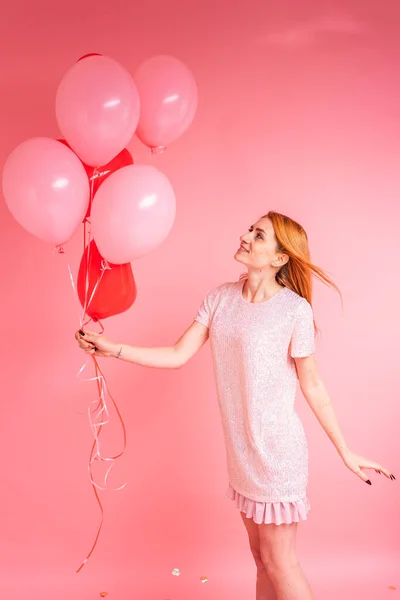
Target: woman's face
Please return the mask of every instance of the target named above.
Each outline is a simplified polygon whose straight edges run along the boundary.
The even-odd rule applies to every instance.
[[[248,232],[244,234],[240,237],[241,244],[235,255],[235,260],[243,264],[250,269],[264,270],[268,268],[274,268],[283,266],[284,262],[282,260],[283,255],[277,252],[277,242],[273,227],[272,222],[269,218],[265,217],[250,227]]]

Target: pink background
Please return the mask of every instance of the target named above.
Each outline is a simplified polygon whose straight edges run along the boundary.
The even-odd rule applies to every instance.
[[[137,162],[154,164],[169,176],[178,198],[177,222],[169,238],[159,250],[133,264],[140,295],[131,312],[105,322],[108,337],[140,345],[171,345],[190,323],[207,289],[238,276],[241,268],[232,259],[240,234],[263,213],[273,208],[297,218],[308,230],[314,261],[329,271],[344,293],[344,312],[336,294],[316,284],[314,306],[322,336],[318,345],[319,364],[349,446],[389,467],[398,479],[393,483],[371,472],[371,488],[347,471],[301,395],[296,405],[309,438],[311,515],[299,532],[299,553],[318,599],[387,598],[390,584],[399,586],[399,447],[398,342],[400,334],[398,311],[400,104],[399,49],[400,8],[397,1],[350,0],[346,2],[267,0],[186,2],[182,0],[57,2],[16,0],[3,6],[0,26],[1,108],[0,164],[18,143],[37,135],[57,136],[53,105],[59,80],[71,64],[87,51],[108,54],[133,72],[143,59],[164,52],[184,60],[193,72],[199,87],[199,112],[190,130],[163,155],[154,157],[136,140],[128,147]],[[240,517],[232,503],[225,499],[225,457],[208,347],[179,372],[153,371],[111,361],[103,363],[109,383],[123,413],[128,431],[128,450],[113,472],[112,484],[129,483],[125,491],[102,494],[106,520],[96,552],[79,575],[74,574],[89,549],[99,522],[99,512],[86,474],[91,437],[85,410],[95,394],[93,384],[76,380],[83,359],[73,340],[80,312],[67,275],[68,260],[76,274],[81,250],[80,233],[69,245],[65,256],[52,255],[52,249],[23,231],[0,203],[2,294],[2,477],[0,550],[1,592],[6,599],[96,599],[102,590],[117,600],[242,600],[253,597],[254,569]],[[106,440],[115,451],[120,437],[115,416]],[[173,568],[181,569],[181,577],[171,577]]]

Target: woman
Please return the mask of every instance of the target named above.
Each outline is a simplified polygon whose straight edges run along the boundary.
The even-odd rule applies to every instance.
[[[323,271],[310,262],[307,235],[300,225],[284,215],[270,212],[249,229],[242,237],[235,259],[247,267],[248,275],[233,283],[223,284],[208,294],[199,310],[194,322],[174,346],[169,348],[139,348],[111,342],[98,335],[79,331],[75,336],[84,352],[98,356],[114,357],[148,367],[175,368],[182,366],[199,350],[210,336],[226,447],[229,479],[228,497],[236,502],[248,533],[251,550],[257,566],[256,600],[312,600],[312,592],[296,556],[295,543],[298,521],[306,519],[310,506],[306,494],[308,475],[308,449],[303,427],[294,407],[297,379],[308,403],[347,467],[370,486],[370,481],[362,469],[373,469],[394,481],[394,476],[379,464],[355,453],[349,449],[338,426],[330,398],[318,373],[314,355],[315,326],[311,304],[311,278],[313,274],[327,284],[339,291]]]

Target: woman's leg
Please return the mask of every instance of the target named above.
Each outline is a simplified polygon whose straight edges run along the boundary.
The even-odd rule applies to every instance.
[[[241,512],[241,515],[249,537],[250,548],[256,564],[257,569],[256,600],[277,600],[277,596],[274,587],[261,559],[260,540],[258,526],[251,518],[247,518],[245,514]]]
[[[258,525],[258,529],[260,544],[260,553],[262,562],[273,584],[277,594],[277,600],[313,600],[312,591],[300,565],[297,557],[296,548],[296,543],[297,523],[276,525],[274,524],[266,524]]]

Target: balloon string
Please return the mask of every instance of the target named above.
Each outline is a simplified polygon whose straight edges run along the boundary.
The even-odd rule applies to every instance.
[[[100,509],[101,515],[100,523],[92,546],[85,559],[76,572],[79,573],[90,558],[98,542],[104,521],[104,510],[99,495],[98,490],[110,489],[107,485],[107,479],[116,459],[122,456],[126,449],[126,440],[127,442],[126,428],[122,416],[114,399],[109,392],[104,375],[96,359],[93,355],[92,357],[94,364],[96,377],[95,378],[97,385],[99,398],[99,402],[96,407],[95,412],[102,417],[104,411],[107,415],[107,420],[93,424],[94,439],[90,453],[89,468],[89,475],[95,497]],[[109,458],[102,457],[100,450],[100,442],[99,438],[103,426],[109,422],[108,418],[109,414],[105,399],[107,393],[109,396],[117,413],[123,432],[123,448],[121,452]],[[92,466],[95,460],[110,461],[111,463],[104,479],[105,487],[102,487],[95,483],[92,471]],[[124,488],[125,484],[114,491],[118,491]]]
[[[96,293],[97,289],[100,284],[104,274],[105,270],[102,267],[100,275],[93,289],[89,299],[85,305],[83,311],[83,313],[81,321],[82,326],[84,326],[89,323],[92,319],[90,317],[89,320],[85,323],[84,324],[85,317],[93,299]]]
[[[89,275],[92,258],[92,247],[91,224],[89,218],[85,216],[84,223],[83,250],[85,257],[86,266],[85,279],[85,289],[82,315],[81,322],[81,327],[85,326],[91,322],[92,317],[85,321],[85,317],[88,315],[88,311],[106,270],[110,269],[108,262],[104,260],[102,262],[100,276],[95,285],[94,285],[89,298],[90,282]],[[89,205],[91,208],[94,195],[94,180],[99,174],[98,169],[94,168],[93,175],[90,179],[90,201]]]
[[[125,424],[116,402],[109,392],[106,379],[94,355],[92,355],[95,373],[94,377],[85,380],[90,381],[96,381],[97,389],[97,399],[92,403],[97,405],[93,408],[89,407],[88,412],[89,422],[93,436],[93,441],[89,457],[88,469],[89,477],[97,503],[100,509],[100,521],[94,541],[85,559],[76,572],[79,573],[87,562],[96,548],[104,522],[104,510],[98,491],[108,490],[117,491],[123,489],[126,484],[114,489],[108,486],[108,478],[115,463],[125,452],[127,439]],[[91,292],[89,275],[92,258],[92,246],[91,225],[89,220],[86,216],[83,223],[83,255],[86,266],[83,311],[80,318],[81,329],[93,320],[88,314],[88,310],[105,273],[110,267],[106,261],[102,262],[100,275]],[[104,426],[110,422],[110,415],[106,399],[109,398],[118,417],[123,433],[123,446],[121,451],[113,456],[103,456],[101,449],[100,436]],[[110,463],[103,480],[103,485],[99,485],[95,480],[93,473],[93,466],[96,461],[104,464]],[[93,204],[94,180],[97,176],[98,171],[96,168],[90,181],[90,189],[89,208]],[[69,263],[68,265],[69,276],[74,293],[78,296],[77,290]],[[104,333],[104,328],[100,320],[96,320],[100,329],[100,334]],[[81,368],[78,374],[78,378],[86,367],[86,363]],[[60,253],[64,253],[63,248],[55,248]]]
[[[89,277],[92,256],[91,249],[91,224],[87,215],[85,216],[83,224],[83,252],[85,257],[84,262],[86,261],[85,284],[85,288],[83,308],[81,323],[82,327],[88,308],[88,299],[90,282]],[[90,179],[90,192],[88,213],[89,211],[89,218],[94,196],[94,183],[98,170],[96,166],[93,171],[93,175]]]

